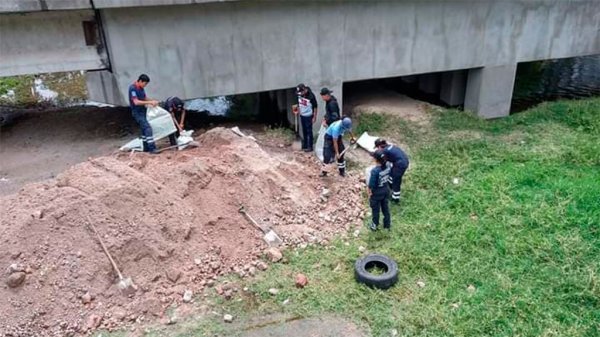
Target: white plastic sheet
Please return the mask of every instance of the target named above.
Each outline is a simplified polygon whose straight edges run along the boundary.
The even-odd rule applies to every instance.
[[[380,137],[370,136],[367,132],[363,132],[363,133],[359,138],[356,143],[361,147],[366,150],[370,153],[374,153],[375,141]]]

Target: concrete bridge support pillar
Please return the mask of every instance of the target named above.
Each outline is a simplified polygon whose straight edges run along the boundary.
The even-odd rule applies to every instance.
[[[119,87],[114,74],[107,70],[101,70],[99,71],[90,71],[86,72],[86,83],[88,94],[88,98],[92,101],[113,104],[129,105],[127,101],[119,90]]]
[[[441,82],[441,86],[440,99],[447,104],[451,106],[456,106],[464,104],[466,86],[467,82],[467,76],[468,72],[465,70],[446,72],[442,74]]]
[[[509,116],[517,64],[510,65],[494,66],[473,69],[469,70],[467,84],[464,106],[466,110],[470,110],[475,112],[480,116],[484,118],[495,118]]]

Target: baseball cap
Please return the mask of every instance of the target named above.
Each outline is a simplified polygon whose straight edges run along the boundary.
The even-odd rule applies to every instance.
[[[342,127],[347,130],[350,130],[352,127],[352,122],[350,118],[346,117],[342,119]]]
[[[332,93],[333,93],[333,91],[328,89],[329,88],[323,87],[320,92],[320,95],[328,95]]]
[[[385,145],[387,144],[386,140],[382,138],[377,138],[379,139],[376,139],[374,144],[375,146],[374,150],[375,149],[376,149],[380,146]]]

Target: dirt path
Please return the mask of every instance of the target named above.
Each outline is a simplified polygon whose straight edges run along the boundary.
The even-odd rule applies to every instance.
[[[13,125],[0,129],[0,196],[14,193],[27,183],[44,180],[54,177],[68,168],[89,158],[112,153],[127,140],[133,137],[132,132],[135,128],[134,123],[127,109],[118,109],[81,108],[47,113],[40,112],[26,114]]]
[[[321,318],[288,319],[281,321],[268,321],[255,324],[245,328],[242,332],[234,336],[245,337],[285,337],[289,336],[300,337],[338,337],[342,336],[347,337],[364,337],[368,335],[354,324],[344,319],[333,317],[323,317]]]
[[[344,109],[351,111],[354,116],[363,113],[383,113],[402,118],[407,121],[416,123],[425,126],[429,124],[429,116],[426,111],[430,104],[422,101],[416,100],[405,95],[400,94],[375,83],[371,83],[368,85],[355,85],[348,90],[346,101],[344,103]]]

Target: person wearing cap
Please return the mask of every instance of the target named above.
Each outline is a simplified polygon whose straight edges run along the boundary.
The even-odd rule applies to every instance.
[[[178,145],[176,140],[180,135],[184,128],[184,125],[186,112],[184,108],[184,103],[179,97],[173,96],[168,98],[160,104],[161,107],[170,113],[176,127],[177,131],[169,136],[169,139],[171,146]]]
[[[383,150],[377,150],[373,155],[376,165],[370,172],[370,177],[368,184],[369,203],[372,211],[372,220],[369,227],[372,231],[376,231],[379,225],[380,211],[383,213],[383,228],[389,230],[391,226],[391,220],[389,208],[389,194],[390,168],[387,164],[387,159]]]
[[[298,105],[296,110],[300,116],[303,135],[302,150],[306,152],[312,152],[314,143],[313,134],[313,124],[315,123],[317,114],[317,101],[315,96],[310,87],[306,86],[302,83],[297,86]]]
[[[398,147],[387,143],[386,139],[378,138],[375,142],[375,150],[383,152],[388,162],[392,164],[391,174],[392,180],[392,202],[396,203],[400,203],[400,196],[402,180],[403,176],[409,165],[409,159],[406,153]]]
[[[337,163],[340,176],[345,176],[346,163],[344,159],[343,150],[344,152],[343,135],[347,132],[349,132],[351,136],[351,144],[355,143],[356,140],[352,131],[352,121],[348,116],[340,120],[333,122],[327,129],[325,136],[323,151],[324,160],[321,175],[319,176],[324,177],[327,175],[326,165],[332,163],[335,159]]]
[[[129,102],[132,113],[132,115],[141,128],[143,148],[143,152],[149,152],[154,154],[158,153],[154,140],[151,126],[150,125],[147,120],[146,113],[147,112],[146,105],[158,106],[159,101],[151,99],[146,96],[145,89],[150,80],[147,74],[141,74],[138,78],[136,82],[129,86],[128,91]]]
[[[322,123],[326,127],[330,125],[334,122],[340,119],[341,113],[340,115],[340,110],[338,102],[335,96],[332,95],[333,91],[325,87],[321,89],[320,94],[322,98],[326,103],[325,108],[325,114]]]

